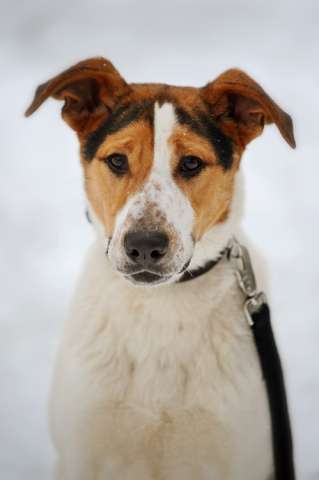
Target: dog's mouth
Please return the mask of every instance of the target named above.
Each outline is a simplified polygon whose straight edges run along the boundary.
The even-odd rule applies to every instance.
[[[167,276],[165,276],[157,274],[147,271],[141,271],[141,272],[127,276],[125,277],[129,279],[134,283],[139,284],[157,284],[165,282],[167,278]]]
[[[180,270],[167,273],[160,272],[159,270],[155,271],[151,270],[142,270],[136,271],[128,269],[128,270],[120,272],[124,275],[124,277],[132,283],[138,285],[153,285],[151,286],[167,283],[175,277],[177,278],[184,273],[187,269],[192,259],[189,259],[183,266]]]

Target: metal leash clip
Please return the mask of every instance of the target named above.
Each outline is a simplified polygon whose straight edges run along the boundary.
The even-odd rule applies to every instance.
[[[241,290],[245,294],[246,298],[244,305],[245,316],[250,326],[254,324],[252,317],[254,313],[258,312],[262,305],[267,301],[264,292],[258,291],[255,277],[249,253],[246,247],[240,244],[234,236],[228,245],[229,257],[230,262],[233,268]]]

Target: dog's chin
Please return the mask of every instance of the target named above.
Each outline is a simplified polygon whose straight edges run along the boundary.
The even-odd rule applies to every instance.
[[[150,272],[144,269],[142,272],[127,274],[122,274],[127,281],[134,285],[138,287],[156,287],[160,285],[163,285],[171,283],[180,276],[179,274],[173,273],[169,275],[161,275],[157,273]]]
[[[156,272],[148,270],[144,270],[136,272],[132,271],[119,271],[127,281],[134,285],[139,286],[152,287],[160,285],[169,284],[174,282],[178,280],[183,274],[187,269],[190,263],[191,259],[189,259],[183,266],[181,269],[167,273]]]
[[[153,273],[145,270],[138,273],[132,274],[124,274],[124,278],[132,284],[136,286],[152,287],[165,284],[170,283],[175,276],[174,274],[170,275],[162,275]]]

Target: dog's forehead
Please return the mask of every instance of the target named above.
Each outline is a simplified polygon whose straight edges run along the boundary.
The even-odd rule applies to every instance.
[[[183,126],[187,130],[208,141],[212,149],[216,154],[219,162],[226,170],[232,166],[232,141],[218,127],[208,107],[203,100],[198,89],[191,87],[179,87],[151,84],[140,85],[136,84],[132,95],[122,100],[108,118],[99,125],[96,130],[92,132],[84,142],[83,151],[85,159],[90,162],[95,156],[100,146],[106,142],[110,136],[120,132],[139,122],[143,122],[148,125],[150,134],[156,135],[156,129],[165,129],[165,123],[173,130],[174,126]]]
[[[197,89],[189,87],[177,87],[161,84],[131,84],[132,92],[121,100],[108,118],[104,121],[92,132],[89,135],[85,142],[83,151],[86,159],[89,161],[93,159],[100,145],[106,141],[109,136],[120,131],[137,122],[142,121],[146,122],[153,131],[154,127],[154,121],[155,105],[161,106],[165,103],[169,103],[175,107],[181,109],[186,103],[193,108],[198,107],[202,103]]]

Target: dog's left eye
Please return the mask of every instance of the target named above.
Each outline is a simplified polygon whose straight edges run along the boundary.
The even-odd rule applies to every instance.
[[[200,173],[200,171],[204,168],[205,164],[204,164],[203,160],[196,156],[192,155],[187,155],[189,156],[183,156],[180,161],[178,167],[178,171],[182,176],[186,178],[190,178]]]
[[[113,173],[120,175],[121,175],[125,174],[128,170],[128,160],[126,155],[118,153],[115,153],[110,155],[105,158],[105,162]]]

